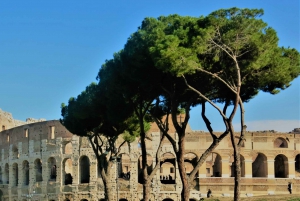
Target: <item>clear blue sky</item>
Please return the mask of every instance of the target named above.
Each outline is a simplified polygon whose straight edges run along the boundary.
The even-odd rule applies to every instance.
[[[5,0],[0,2],[0,108],[13,114],[13,118],[25,121],[26,117],[53,119],[60,119],[60,103],[67,102],[70,97],[78,95],[88,85],[94,81],[101,65],[107,59],[112,58],[113,53],[122,49],[128,37],[135,31],[145,17],[157,17],[161,15],[177,14],[195,16],[206,15],[218,9],[234,7],[245,8],[263,8],[265,12],[263,20],[276,30],[280,39],[280,46],[288,46],[300,49],[299,17],[300,0],[289,0],[285,1],[279,0],[226,0],[190,0],[185,1],[173,0],[164,0],[140,1],[136,0],[106,1],[91,0],[87,1],[49,1],[27,0],[11,1]],[[293,82],[291,87],[275,96],[261,93],[246,105],[246,124],[249,130],[265,130],[274,129],[280,131],[290,131],[296,127],[300,127],[299,91],[300,77]],[[200,108],[194,108],[192,112],[191,126],[193,130],[206,130],[200,117]],[[214,130],[223,130],[222,123],[219,115],[210,110],[210,117]]]

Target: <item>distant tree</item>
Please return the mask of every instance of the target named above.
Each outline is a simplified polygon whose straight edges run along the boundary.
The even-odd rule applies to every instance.
[[[83,137],[88,137],[98,162],[98,166],[105,188],[105,196],[107,200],[113,200],[114,194],[112,188],[111,178],[114,172],[112,172],[110,167],[113,165],[114,161],[113,159],[117,157],[119,153],[120,147],[124,145],[124,143],[132,141],[138,135],[137,118],[131,115],[130,110],[126,110],[126,104],[120,99],[118,100],[119,106],[114,105],[114,110],[108,103],[104,91],[98,90],[104,87],[92,83],[76,98],[70,98],[68,105],[62,104],[62,117],[61,122],[70,132]],[[120,134],[124,134],[124,139],[117,148],[116,140],[120,138]],[[117,112],[118,109],[118,115],[110,115],[114,112]],[[111,96],[109,102],[114,98]]]

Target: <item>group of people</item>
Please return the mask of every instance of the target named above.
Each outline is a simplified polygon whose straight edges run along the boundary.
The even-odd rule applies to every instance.
[[[120,179],[121,178],[128,180],[130,179],[130,171],[126,173],[122,172],[120,175]]]
[[[160,180],[172,180],[172,176],[170,175],[160,175]]]

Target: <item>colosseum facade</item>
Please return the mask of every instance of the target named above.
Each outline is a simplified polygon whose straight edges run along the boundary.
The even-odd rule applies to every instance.
[[[87,138],[77,136],[71,133],[56,120],[49,121],[25,122],[15,125],[9,124],[10,121],[1,116],[0,123],[2,130],[0,134],[0,201],[23,201],[27,200],[38,201],[99,201],[104,199],[104,186],[97,167],[97,161]],[[289,133],[280,133],[273,131],[265,131],[257,132],[247,131],[245,135],[246,139],[241,151],[242,182],[241,187],[241,196],[288,194],[287,186],[290,181],[293,186],[293,192],[300,192],[300,129],[296,129]],[[190,200],[198,200],[202,197],[206,197],[206,193],[210,188],[214,196],[233,196],[233,174],[232,170],[233,154],[232,148],[229,138],[225,138],[209,157],[199,170],[191,191]],[[126,201],[140,201],[142,197],[142,185],[138,182],[141,174],[140,151],[138,140],[131,144],[130,150],[126,145],[121,148],[120,161],[113,166],[115,179],[111,180],[115,194],[115,200]],[[162,150],[160,168],[152,182],[151,200],[162,201],[179,201],[182,188],[174,152],[171,145],[165,140]],[[212,141],[209,133],[188,129],[185,160],[187,174],[190,172],[195,162]],[[151,139],[147,141],[147,151],[149,155],[149,169],[155,165],[154,159],[160,138],[160,131],[154,125],[149,132]],[[175,135],[175,130],[169,131]]]

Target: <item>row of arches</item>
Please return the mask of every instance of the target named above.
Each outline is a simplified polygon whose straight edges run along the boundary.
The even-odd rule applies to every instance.
[[[29,161],[25,160],[23,161],[20,167],[18,163],[13,163],[11,170],[7,162],[2,168],[0,165],[0,184],[11,184],[12,186],[16,186],[20,185],[27,186],[30,182],[30,171],[33,171],[32,175],[33,173],[34,182],[41,182],[45,177],[50,181],[56,181],[57,177],[57,169],[56,160],[54,157],[50,157],[47,161],[47,176],[43,175],[43,165],[41,159],[36,159],[33,163],[33,167],[31,170]],[[79,158],[80,176],[80,183],[90,183],[90,161],[87,156],[83,156]],[[72,184],[73,165],[71,160],[72,159],[68,158],[63,161],[63,181],[65,185]],[[12,177],[8,177],[11,173]],[[9,178],[13,178],[10,182]]]
[[[28,161],[25,159],[20,167],[17,163],[13,163],[11,170],[7,162],[2,168],[0,165],[0,183],[4,184],[8,184],[11,182],[12,186],[25,185],[29,185],[29,176],[30,166]],[[177,176],[176,173],[176,162],[175,155],[169,152],[163,154],[160,164],[160,182],[164,184],[174,184]],[[223,168],[222,157],[217,153],[211,153],[206,162],[206,177],[221,177]],[[262,153],[258,153],[252,157],[252,177],[268,177],[268,168],[267,157]],[[289,173],[289,166],[288,159],[284,154],[279,154],[274,159],[274,174],[275,178],[287,178]],[[126,154],[120,154],[120,161],[118,164],[118,177],[125,180],[129,180],[130,178],[131,158]],[[79,183],[90,183],[90,159],[86,156],[81,156],[79,160]],[[63,176],[62,180],[65,185],[72,184],[73,180],[73,162],[71,158],[67,158],[63,160],[62,166]],[[50,157],[47,162],[48,174],[46,177],[49,181],[56,181],[57,174],[56,161],[54,157]],[[43,181],[42,161],[39,158],[34,161],[33,175],[36,182]],[[189,153],[185,155],[185,163],[186,173],[189,174],[193,169],[198,159],[194,153]],[[142,182],[142,158],[139,156],[138,165],[138,181]],[[153,159],[149,154],[147,157],[147,167],[149,172],[151,172],[153,168]],[[295,158],[295,170],[300,172],[300,153]],[[245,159],[241,154],[241,161],[242,177],[245,177]],[[230,176],[234,176],[233,165],[233,160],[232,156],[229,160],[229,165],[231,169]],[[10,169],[12,176],[12,181],[9,181]],[[19,181],[21,174],[23,179]]]
[[[29,174],[30,168],[29,161],[25,160],[24,160],[21,165],[20,167],[18,163],[12,163],[11,173],[10,172],[9,164],[7,162],[2,168],[0,165],[0,183],[5,184],[12,184],[12,186],[25,185],[25,186],[29,185]],[[36,159],[33,164],[34,164],[33,168],[34,174],[34,178],[36,182],[44,181],[43,180],[42,167],[42,163],[41,159]],[[56,178],[56,163],[55,159],[52,157],[48,159],[48,168],[50,173],[49,178],[55,180]],[[12,181],[9,180],[9,175],[11,174],[12,176]],[[20,180],[20,175],[22,179],[24,180]]]

